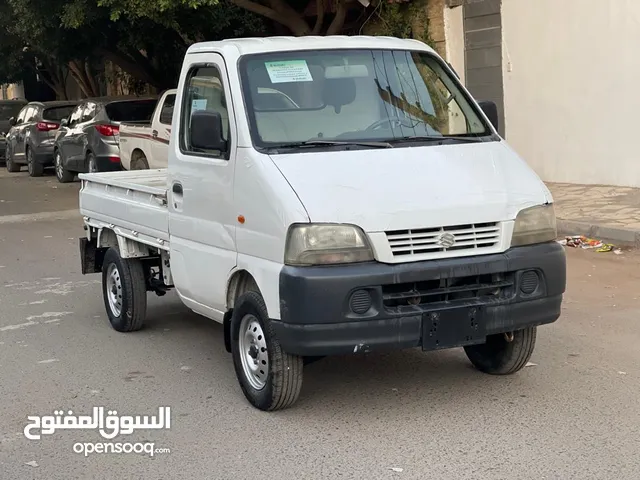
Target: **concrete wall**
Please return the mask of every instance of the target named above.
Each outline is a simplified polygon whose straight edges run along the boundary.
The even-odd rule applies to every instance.
[[[640,187],[640,92],[640,0],[502,0],[504,96],[507,140],[537,172],[546,181]]]

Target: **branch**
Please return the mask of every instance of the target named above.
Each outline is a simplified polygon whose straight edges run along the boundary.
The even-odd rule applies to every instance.
[[[83,93],[87,97],[91,97],[92,95],[90,91],[90,88],[86,81],[83,75],[83,71],[81,69],[77,64],[76,61],[69,61],[68,64],[71,74],[78,84]]]
[[[324,0],[316,0],[317,14],[316,22],[312,31],[311,35],[319,35],[322,29],[324,18],[325,9]]]
[[[327,30],[326,35],[335,35],[340,33],[344,25],[347,15],[346,0],[338,0],[337,9],[334,17],[332,21]]]
[[[265,17],[275,21],[281,23],[281,18],[275,10],[266,6],[256,3],[250,0],[231,0],[231,2],[239,7],[251,12]]]
[[[86,75],[86,77],[95,97],[99,95],[99,89],[92,71],[91,70],[91,66],[89,61],[85,61],[84,64],[84,68]]]

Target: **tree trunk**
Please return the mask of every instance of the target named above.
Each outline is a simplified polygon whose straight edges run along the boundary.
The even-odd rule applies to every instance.
[[[329,26],[327,30],[326,35],[337,35],[341,33],[344,26],[347,14],[346,0],[338,0],[337,9],[334,18]]]
[[[162,79],[157,78],[156,73],[149,63],[147,58],[142,55],[138,56],[145,60],[137,58],[135,60],[123,52],[105,49],[100,49],[98,53],[106,59],[119,67],[123,71],[129,74],[139,80],[160,89],[164,89],[165,85]]]
[[[93,97],[98,96],[98,92],[93,88],[91,80],[88,77],[85,67],[85,61],[70,61],[68,64],[71,74],[76,82],[77,82],[85,97]]]

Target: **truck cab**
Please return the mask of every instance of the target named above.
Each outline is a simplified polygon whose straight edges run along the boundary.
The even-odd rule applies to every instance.
[[[250,403],[263,411],[291,407],[300,394],[304,362],[325,356],[417,348],[427,351],[463,347],[471,363],[482,372],[495,375],[513,374],[523,368],[534,350],[537,327],[558,320],[566,281],[565,253],[556,241],[556,224],[552,196],[542,181],[497,133],[495,104],[477,104],[451,69],[429,46],[417,41],[383,37],[241,39],[192,45],[186,54],[176,95],[167,169],[82,175],[80,203],[88,235],[80,243],[83,273],[102,273],[106,314],[116,331],[132,331],[143,327],[147,292],[162,294],[174,288],[182,302],[195,312],[221,323],[242,392]]]

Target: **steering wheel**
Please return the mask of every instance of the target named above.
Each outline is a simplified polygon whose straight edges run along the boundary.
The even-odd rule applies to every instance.
[[[394,116],[395,117],[388,117],[384,119],[379,120],[373,123],[364,130],[366,131],[375,130],[387,124],[389,124],[392,128],[402,126],[403,124],[402,120],[398,117]]]

